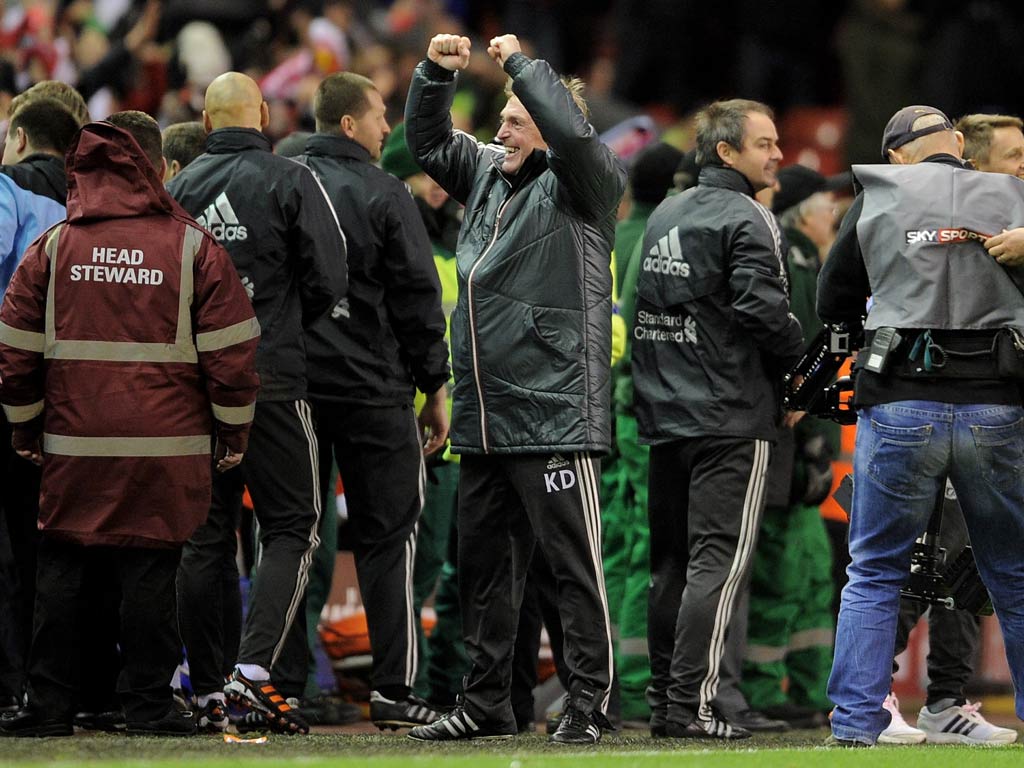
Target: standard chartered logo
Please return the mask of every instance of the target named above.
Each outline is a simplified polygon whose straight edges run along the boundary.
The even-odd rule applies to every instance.
[[[673,226],[666,235],[661,237],[651,249],[643,262],[642,267],[644,271],[678,277],[688,278],[690,274],[690,265],[683,259],[678,226]]]

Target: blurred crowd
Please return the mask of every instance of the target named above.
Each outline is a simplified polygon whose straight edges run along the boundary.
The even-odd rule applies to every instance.
[[[0,121],[12,97],[38,81],[55,78],[75,85],[87,100],[94,119],[122,109],[138,109],[156,117],[161,126],[197,118],[204,90],[215,76],[229,70],[243,71],[258,81],[271,107],[270,139],[312,128],[311,94],[323,75],[348,70],[370,77],[383,94],[390,122],[399,122],[411,72],[431,34],[442,28],[483,41],[502,30],[518,34],[531,52],[541,52],[557,70],[577,74],[585,79],[597,131],[640,129],[645,135],[680,126],[680,146],[692,142],[687,119],[700,104],[735,93],[770,103],[780,112],[809,105],[847,107],[846,160],[858,162],[875,159],[875,139],[892,111],[910,101],[932,102],[950,114],[982,112],[1020,114],[1022,97],[1001,84],[1017,80],[1024,66],[1016,52],[1014,33],[1024,16],[1021,5],[997,0],[847,0],[835,3],[791,0],[780,6],[744,0],[726,0],[711,9],[688,0],[677,2],[508,0],[478,5],[459,0],[233,0],[210,3],[187,0],[0,0]],[[489,134],[503,102],[501,73],[488,66],[482,46],[477,46],[454,108],[459,128]]]

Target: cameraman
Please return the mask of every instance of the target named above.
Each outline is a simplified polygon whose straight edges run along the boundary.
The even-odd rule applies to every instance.
[[[865,342],[855,369],[855,405],[860,409],[854,462],[855,486],[851,516],[849,581],[843,592],[829,695],[835,705],[832,720],[834,742],[843,746],[873,745],[891,717],[881,706],[888,692],[900,591],[908,573],[914,540],[923,532],[947,475],[958,491],[981,574],[999,617],[1016,692],[1016,715],[1024,716],[1024,573],[1019,544],[1024,538],[1024,476],[1019,470],[1024,442],[1024,413],[1018,381],[1024,368],[1013,343],[1016,330],[1024,328],[1024,298],[1009,272],[986,254],[980,242],[990,233],[1024,223],[1024,184],[1008,175],[973,173],[961,160],[963,139],[943,113],[931,107],[909,106],[896,113],[884,129],[882,157],[894,166],[855,166],[854,172],[863,188],[846,217],[818,282],[818,314],[824,322],[856,322],[871,294]]]

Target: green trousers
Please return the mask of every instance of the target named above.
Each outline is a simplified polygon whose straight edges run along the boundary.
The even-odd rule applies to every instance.
[[[650,574],[649,559],[650,543],[647,513],[648,448],[638,444],[636,418],[619,413],[616,417],[616,450],[605,463],[601,485],[604,572],[615,648],[616,671],[619,682],[622,720],[647,720],[651,714],[644,695],[650,679],[650,665],[647,647],[647,611]]]
[[[834,623],[831,607],[833,590],[831,577],[832,553],[824,523],[817,507],[796,505],[790,508],[769,507],[765,510],[752,572],[747,650],[743,668],[741,688],[753,709],[759,710],[788,703],[820,711],[832,708],[825,691],[832,662]]]

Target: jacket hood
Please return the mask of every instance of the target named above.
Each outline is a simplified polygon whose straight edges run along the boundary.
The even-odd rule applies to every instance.
[[[164,189],[162,181],[135,140],[128,132],[103,121],[86,124],[76,136],[67,152],[67,217],[69,222],[98,218],[108,219],[160,213],[175,213],[187,216]]]

